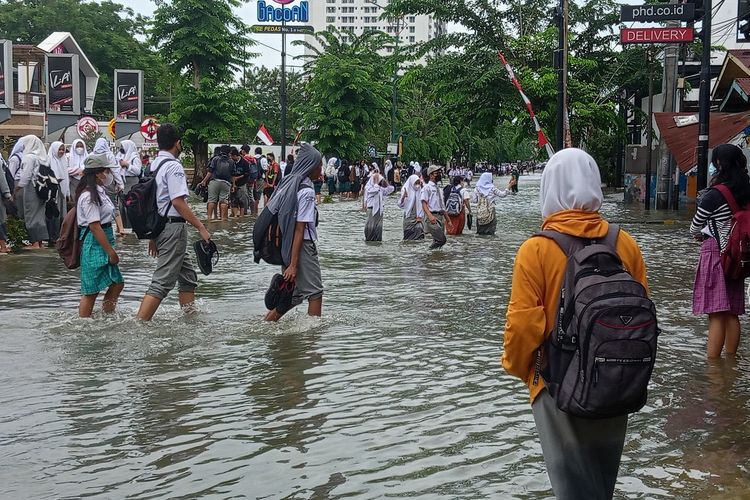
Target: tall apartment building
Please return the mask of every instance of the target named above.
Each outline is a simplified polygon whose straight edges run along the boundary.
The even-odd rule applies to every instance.
[[[389,0],[316,0],[310,10],[310,23],[314,28],[316,32],[325,30],[329,26],[334,26],[340,30],[359,35],[369,30],[378,30],[396,36],[397,20],[382,18],[383,10],[388,4]],[[400,44],[405,46],[430,40],[441,34],[445,33],[446,27],[445,23],[437,21],[428,15],[410,15],[398,20]],[[313,37],[306,37],[308,42],[314,43]],[[393,49],[389,48],[384,53],[392,53]]]

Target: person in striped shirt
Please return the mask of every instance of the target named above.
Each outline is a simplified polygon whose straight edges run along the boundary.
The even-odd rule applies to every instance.
[[[690,232],[693,237],[702,243],[693,291],[693,311],[694,315],[709,314],[709,331],[707,349],[707,358],[718,358],[723,350],[730,355],[734,355],[738,349],[740,336],[740,324],[738,316],[745,313],[744,280],[734,280],[725,277],[721,262],[721,252],[727,247],[731,226],[732,212],[728,203],[724,196],[715,186],[722,184],[728,187],[740,207],[746,206],[750,200],[750,178],[747,171],[747,161],[741,149],[735,145],[723,144],[714,149],[712,155],[712,163],[717,170],[709,188],[700,199],[697,210],[690,227]]]

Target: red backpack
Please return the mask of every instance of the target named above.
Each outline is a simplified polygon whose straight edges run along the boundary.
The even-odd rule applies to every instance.
[[[730,231],[728,241],[726,247],[721,253],[722,266],[726,277],[732,279],[742,279],[750,277],[750,211],[745,207],[739,207],[734,196],[726,185],[720,184],[713,186],[723,195],[731,210],[732,214]]]

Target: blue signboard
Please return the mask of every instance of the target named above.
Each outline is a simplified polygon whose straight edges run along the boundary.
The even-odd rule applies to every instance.
[[[265,0],[258,0],[257,5],[257,18],[259,22],[281,22],[282,20],[286,22],[309,22],[309,2],[305,0],[298,5],[291,7],[276,7],[267,3]]]

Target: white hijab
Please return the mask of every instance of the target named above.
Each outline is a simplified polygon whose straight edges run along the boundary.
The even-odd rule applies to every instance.
[[[542,175],[540,191],[540,200],[542,215],[544,219],[558,212],[568,210],[580,210],[595,212],[601,208],[603,196],[599,169],[595,161],[588,153],[576,148],[568,148],[555,153],[547,164]]]
[[[128,167],[121,167],[121,175],[123,176],[128,175],[132,177],[138,177],[141,173],[141,163],[136,144],[131,140],[124,140],[120,143],[125,153],[118,153],[117,162],[119,166],[119,161],[123,160],[128,162]]]
[[[486,172],[482,173],[476,186],[475,189],[478,193],[485,197],[489,197],[495,188],[493,181],[492,173]]]
[[[420,179],[418,175],[412,174],[402,188],[400,197],[399,198],[399,207],[405,212],[405,216],[408,216],[416,207],[416,215],[421,218],[425,215],[420,201],[421,195],[421,188],[417,187],[416,184]]]
[[[422,169],[420,163],[415,161],[414,164],[414,172],[419,175],[420,174],[421,174]]]
[[[82,175],[84,167],[85,160],[88,155],[87,149],[84,141],[80,139],[77,139],[73,141],[69,155],[68,170],[69,175],[78,178]],[[79,154],[76,149],[80,145],[83,149],[83,154]]]
[[[58,156],[58,152],[63,143],[59,141],[56,141],[51,144],[47,153],[49,164],[59,182],[61,192],[65,198],[70,197],[70,185],[68,173],[67,156],[66,158],[64,151],[62,156]]]
[[[378,168],[376,166],[371,174],[365,188],[365,199],[366,207],[372,209],[374,215],[376,215],[383,211],[383,191],[379,185],[381,178]]]
[[[386,160],[384,170],[384,174],[386,178],[387,179],[390,172],[393,168],[393,164],[392,164],[391,160]]]

